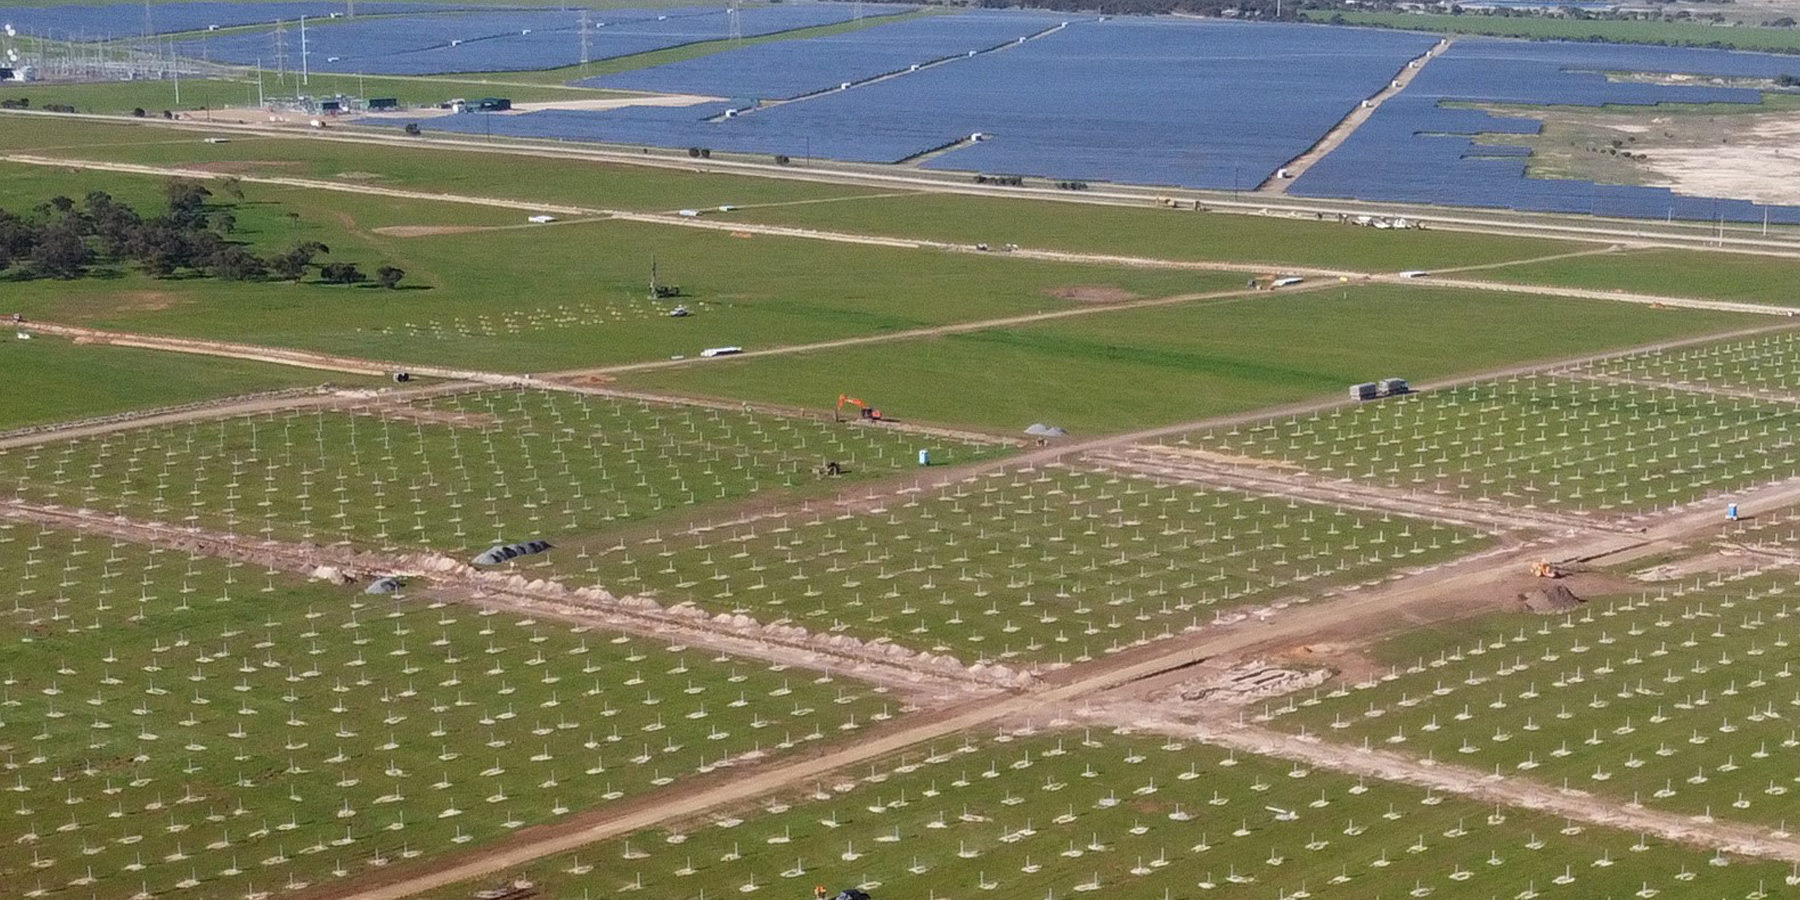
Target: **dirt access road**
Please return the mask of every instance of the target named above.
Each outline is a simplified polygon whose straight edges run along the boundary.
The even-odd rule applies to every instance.
[[[1408,62],[1381,91],[1364,100],[1308,150],[1279,168],[1276,173],[1256,188],[1257,193],[1285,194],[1291,184],[1315,164],[1343,144],[1357,129],[1371,118],[1383,103],[1402,92],[1417,76],[1432,59],[1446,51],[1454,41],[1454,37],[1445,36],[1439,43],[1419,57]]]
[[[434,134],[422,138],[348,129],[312,131],[263,124],[146,120],[26,110],[0,112],[4,115],[103,120],[117,124],[204,135],[223,133],[291,140],[299,139],[379,146],[423,146],[442,151],[584,160],[685,172],[713,173],[910,191],[1142,208],[1156,206],[1168,190],[1115,185],[1079,192],[1060,191],[1050,187],[973,185],[960,176],[884,166],[830,163],[799,167],[721,157],[698,163],[672,152],[644,154],[643,149],[512,140],[500,143]],[[1314,199],[1298,200],[1281,195],[1250,193],[1245,200],[1230,192],[1180,191],[1182,200],[1217,213],[1292,217],[1378,215],[1429,221],[1433,229],[1571,240],[1629,240],[1652,246],[1800,257],[1800,235],[1758,235],[1752,227],[1721,231],[1707,223],[1673,223],[1404,204]]]
[[[1409,287],[1452,287],[1475,290],[1513,292],[1578,299],[1636,303],[1643,305],[1782,316],[1796,316],[1794,307],[1550,286],[1483,281],[1404,278],[1396,275],[1321,268],[1184,260],[1022,248],[999,256],[1078,264],[1195,271],[1200,272],[1265,273],[1273,269],[1320,278],[1343,278]],[[975,246],[942,242],[900,239],[886,236],[707,219],[697,216],[530,203],[508,199],[408,190],[304,178],[244,175],[235,177],[244,182],[305,189],[438,202],[456,203],[691,228],[830,242],[952,252],[980,252]],[[203,170],[45,157],[26,154],[8,154],[0,160],[33,165],[208,180],[223,176]],[[1122,305],[1092,307],[1091,312],[1119,309]],[[1632,246],[1661,246],[1640,241]]]
[[[1179,684],[1200,663],[1305,642],[1309,636],[1352,628],[1399,627],[1418,609],[1428,617],[1443,610],[1442,597],[1489,594],[1536,558],[1623,558],[1654,551],[1690,536],[1711,534],[1715,518],[1692,509],[1673,516],[1645,535],[1581,534],[1504,548],[1344,596],[1325,604],[1296,606],[1267,619],[1254,617],[1125,651],[1109,659],[1048,674],[1031,690],[906,716],[853,745],[835,748],[805,759],[779,762],[659,795],[655,804],[600,812],[519,835],[448,865],[400,868],[377,876],[380,880],[317,890],[306,897],[336,900],[396,900],[461,882],[490,878],[551,855],[740,804],[977,727],[1051,717],[1081,708],[1102,709],[1110,697],[1135,698]],[[1729,827],[1713,832],[1686,826],[1686,840],[1709,842],[1716,839],[1738,852],[1785,860],[1796,857],[1792,845]],[[1800,499],[1800,482],[1749,492],[1742,501],[1753,509]],[[1590,821],[1615,824],[1625,812],[1608,805],[1565,802],[1545,808],[1593,816]],[[1645,830],[1673,833],[1681,824],[1646,819]],[[1519,786],[1521,804],[1544,804],[1550,799]],[[1324,747],[1306,758],[1345,755],[1342,748]]]

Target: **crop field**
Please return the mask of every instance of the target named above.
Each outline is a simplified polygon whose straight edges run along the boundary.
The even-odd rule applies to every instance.
[[[1286,898],[1452,897],[1774,897],[1780,893],[1786,866],[1731,858],[1520,810],[1498,809],[1404,785],[1375,783],[1129,731],[1033,729],[928,748],[819,781],[809,792],[548,859],[530,873],[553,897],[616,896],[630,891],[665,897],[792,896],[820,883],[831,889],[858,884],[879,896],[1081,896]],[[468,896],[464,891],[431,894],[437,900]]]
[[[865,685],[488,610],[305,584],[248,565],[0,522],[0,578],[12,594],[0,711],[0,742],[7,746],[8,839],[0,847],[0,873],[11,896],[263,896],[457,848],[855,729],[901,710]]]
[[[1229,300],[1110,312],[1104,315],[908,341],[904,367],[861,348],[831,349],[779,358],[734,360],[711,366],[629,373],[625,381],[661,391],[796,405],[815,402],[820,383],[848,383],[890,408],[933,421],[985,427],[1004,422],[1019,430],[1036,420],[1062,426],[1078,434],[1115,432],[1340,395],[1347,385],[1397,373],[1418,382],[1524,362],[1553,360],[1768,321],[1762,317],[1673,309],[1652,313],[1618,304],[1420,287],[1327,285],[1314,291],[1254,293]],[[1405,321],[1417,339],[1395,345],[1392,321]],[[1090,390],[1068,391],[1066,384],[1090,385]]]
[[[1676,385],[1688,389],[1728,395],[1738,395],[1793,400],[1800,385],[1793,368],[1800,359],[1800,334],[1788,332],[1677,350],[1628,354],[1590,363],[1572,371],[1579,376],[1603,380]]]
[[[6,369],[8,401],[0,410],[0,430],[111,414],[148,407],[168,406],[233,395],[312,386],[328,382],[344,386],[374,385],[374,378],[323,373],[235,360],[197,360],[177,354],[129,348],[86,347],[42,336],[21,342],[10,335],[0,338],[0,365]]]
[[[887,641],[975,661],[1076,664],[1212,621],[1235,608],[1308,602],[1336,589],[1379,582],[1397,569],[1423,567],[1483,548],[1480,534],[1431,522],[1216,491],[1164,486],[1148,480],[1057,467],[1020,469],[970,478],[930,493],[867,500],[852,510],[811,509],[750,522],[700,526],[678,533],[590,543],[557,563],[573,580],[587,577],[614,591],[648,592],[663,603],[692,602],[712,612],[740,614]]]
[[[1800,453],[1794,435],[1800,412],[1790,405],[1631,385],[1530,375],[1190,436],[1195,444],[1226,453],[1278,461],[1325,475],[1418,492],[1447,494],[1533,508],[1613,515],[1641,514],[1727,491],[1800,475]]]
[[[1777,826],[1800,821],[1800,785],[1786,761],[1800,744],[1792,719],[1795,579],[1791,572],[1760,574],[1754,568],[1730,576],[1701,576],[1623,596],[1594,599],[1575,612],[1545,616],[1505,615],[1429,642],[1413,637],[1384,655],[1395,658],[1387,675],[1322,687],[1312,694],[1274,704],[1265,712],[1276,724],[1339,741],[1370,744],[1574,788],[1651,808]]]
[[[770,490],[814,483],[820,459],[839,459],[855,479],[915,466],[917,449],[929,449],[946,464],[998,454],[1002,447],[772,416],[541,391],[502,391],[456,395],[422,403],[377,406],[372,414],[290,411],[152,428],[0,451],[4,478],[22,496],[153,520],[191,523],[288,539],[337,541],[461,552],[503,542],[615,527]]]

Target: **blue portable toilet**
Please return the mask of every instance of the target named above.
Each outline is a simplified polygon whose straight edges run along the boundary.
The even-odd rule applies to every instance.
[[[1734,522],[1739,520],[1739,512],[1737,503],[1730,503],[1727,509],[1727,519]]]
[[[930,451],[927,449],[922,449],[918,451],[918,464],[921,466],[927,466],[931,465],[930,458]]]

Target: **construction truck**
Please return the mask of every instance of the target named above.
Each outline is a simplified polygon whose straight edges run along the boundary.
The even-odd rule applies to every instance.
[[[1539,561],[1532,564],[1530,573],[1535,577],[1555,579],[1564,577],[1566,573],[1564,569],[1549,561]]]
[[[824,885],[817,885],[815,889],[815,900],[872,900],[871,896],[866,892],[857,888],[846,888],[833,895]]]
[[[840,462],[835,460],[828,460],[815,469],[816,474],[821,478],[828,477],[837,477],[844,474],[844,468]]]
[[[851,405],[857,408],[861,419],[877,422],[885,421],[882,411],[867,404],[860,399],[840,393],[834,415],[834,421],[842,421],[842,414],[846,405]]]

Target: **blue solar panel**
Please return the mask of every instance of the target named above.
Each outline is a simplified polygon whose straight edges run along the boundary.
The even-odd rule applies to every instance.
[[[1663,188],[1601,184],[1575,179],[1536,179],[1525,176],[1529,147],[1477,145],[1469,137],[1479,133],[1537,133],[1536,119],[1493,116],[1481,110],[1441,105],[1447,101],[1552,105],[1649,104],[1664,102],[1756,103],[1762,98],[1758,91],[1723,86],[1612,80],[1605,73],[1655,73],[1769,79],[1794,67],[1792,57],[1698,49],[1572,43],[1463,40],[1426,67],[1403,93],[1387,102],[1341,146],[1302,176],[1289,191],[1300,196],[1428,203],[1631,217],[1747,221],[1800,222],[1800,207],[1766,207],[1740,200],[1687,197]]]
[[[1252,187],[1316,141],[1363,98],[1380,89],[1406,62],[1436,43],[1433,37],[1394,31],[1133,18],[1079,19],[1041,38],[870,84],[709,122],[722,108],[539,114],[496,118],[493,122],[438,120],[430,128],[545,136],[757,153],[820,156],[855,161],[893,163],[982,132],[986,139],[927,161],[934,168],[1221,188]],[[839,41],[824,38],[795,43],[780,59],[818,58],[798,79],[750,74],[755,67],[724,62],[701,71],[677,63],[666,76],[653,68],[641,76],[687,92],[730,97],[848,77],[860,70]],[[972,35],[989,40],[1008,17],[974,14],[931,20],[932,46],[956,45],[936,30],[970,26]],[[1019,16],[1011,31],[1044,23],[1040,17]],[[891,29],[913,29],[912,22],[872,29],[871,40]]]
[[[486,12],[333,22],[308,31],[308,63],[312,71],[372,75],[418,75],[495,71],[529,71],[574,65],[582,61],[581,12],[565,9]],[[730,37],[729,18],[723,6],[661,10],[606,10],[589,13],[589,54],[599,60]],[[744,8],[740,15],[741,32],[748,37],[846,21],[855,15],[855,6],[843,3],[785,3]],[[178,53],[242,65],[273,59],[277,40],[272,29],[177,43]],[[297,68],[298,39],[291,26],[285,40],[290,66]],[[864,7],[866,15],[886,15],[905,11],[910,7],[871,4]]]
[[[164,34],[264,24],[306,16],[323,20],[348,13],[348,4],[342,0],[336,2],[289,0],[282,2],[200,2],[151,5],[149,12],[150,32]],[[47,37],[92,40],[143,35],[145,31],[145,7],[141,4],[81,5],[0,9],[0,21],[14,25],[19,32]],[[449,5],[396,2],[358,2],[355,9],[359,16],[411,13],[432,13],[482,8],[480,4]]]
[[[769,99],[785,99],[853,83],[1016,42],[1067,21],[1067,17],[1038,14],[993,12],[929,17],[815,39],[769,43],[665,65],[577,81],[584,86],[669,93],[718,94]]]

